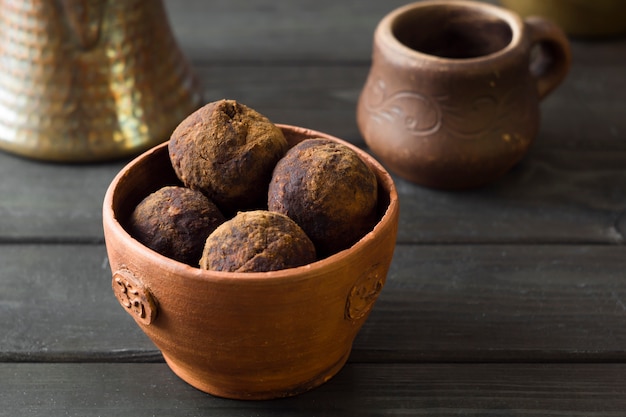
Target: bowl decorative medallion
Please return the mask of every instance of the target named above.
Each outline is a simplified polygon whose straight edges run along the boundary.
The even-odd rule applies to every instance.
[[[337,141],[353,149],[376,174],[379,187],[379,220],[375,227],[350,248],[304,266],[276,271],[243,273],[203,270],[167,258],[142,245],[126,231],[126,223],[134,207],[147,195],[166,185],[177,185],[178,180],[171,166],[166,143],[157,146],[139,156],[122,169],[112,182],[104,199],[103,218],[106,246],[112,273],[112,289],[119,302],[160,350],[170,368],[186,382],[203,391],[219,396],[238,399],[266,399],[290,396],[309,390],[329,380],[342,368],[349,356],[354,339],[367,318],[383,287],[394,252],[399,212],[398,196],[392,178],[374,158],[351,144],[323,133],[279,124],[291,146],[307,138],[324,138]]]
[[[128,310],[129,314],[134,315],[136,319],[142,322],[143,324],[148,325],[156,318],[157,308],[155,303],[150,293],[136,277],[127,269],[119,269],[113,275],[113,279],[112,286],[114,293],[120,304]]]

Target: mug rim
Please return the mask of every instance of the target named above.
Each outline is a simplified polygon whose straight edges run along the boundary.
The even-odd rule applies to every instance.
[[[521,43],[524,24],[520,16],[504,8],[492,4],[479,2],[471,0],[426,0],[408,4],[395,9],[384,16],[377,26],[375,33],[375,39],[383,42],[384,46],[403,55],[418,58],[422,61],[441,64],[446,63],[457,65],[470,65],[496,59],[509,54]],[[507,24],[511,31],[511,39],[504,47],[487,54],[465,58],[454,58],[430,54],[409,47],[399,40],[393,32],[394,23],[401,17],[416,10],[432,8],[441,8],[442,6],[467,9],[480,12],[486,15],[494,16]]]

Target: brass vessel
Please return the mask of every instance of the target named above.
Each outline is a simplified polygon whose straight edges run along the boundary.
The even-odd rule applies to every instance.
[[[169,25],[167,13],[161,0],[0,0],[0,149],[30,158],[63,162],[90,162],[131,156],[166,140],[179,122],[201,104],[200,88],[190,66],[178,46]]]
[[[599,39],[626,35],[626,2],[622,0],[499,0],[502,5],[515,11],[524,17],[535,15],[543,16],[555,22],[570,36],[580,38]]]

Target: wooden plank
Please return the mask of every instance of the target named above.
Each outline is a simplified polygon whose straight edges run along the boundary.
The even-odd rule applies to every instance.
[[[626,282],[623,278],[624,250],[622,246],[516,245],[400,245],[397,249],[386,285],[371,315],[355,341],[351,361],[370,362],[565,361],[594,362],[626,360]],[[110,290],[111,275],[103,245],[2,245],[0,251],[0,361],[161,361],[159,353],[119,305]]]
[[[355,110],[358,96],[367,76],[367,65],[342,65],[338,66],[306,65],[210,65],[202,65],[197,70],[205,92],[204,98],[206,102],[226,98],[235,99],[254,108],[275,122],[301,126],[325,132],[339,137],[360,146],[365,146],[357,127]]]
[[[408,3],[404,0],[371,1],[345,0],[339,2],[328,0],[295,0],[278,2],[270,0],[258,0],[253,3],[246,0],[231,0],[227,2],[208,2],[201,0],[164,0],[172,29],[180,46],[192,60],[198,63],[240,63],[261,62],[267,64],[294,62],[303,63],[326,63],[332,65],[343,62],[368,62],[371,55],[373,33],[379,21],[394,9]],[[598,66],[607,61],[616,64],[616,69],[626,64],[626,54],[614,53],[616,49],[623,51],[626,40],[612,39],[608,42],[589,42],[573,40],[575,64],[588,64]],[[602,79],[593,79],[590,85],[602,83]],[[488,0],[483,2],[497,4],[497,0]]]
[[[174,33],[182,47],[192,57],[206,62],[227,61],[260,61],[264,62],[285,61],[345,61],[366,59],[370,56],[372,34],[377,23],[385,14],[406,2],[402,0],[388,0],[384,2],[361,2],[357,0],[345,0],[341,2],[300,0],[275,2],[271,0],[250,1],[240,0],[224,2],[208,2],[200,0],[165,0]]]
[[[601,75],[602,65],[593,71],[590,64],[584,77],[556,93],[557,107],[547,106],[544,130],[526,159],[498,182],[486,188],[465,192],[432,191],[397,178],[401,204],[400,242],[434,243],[449,242],[588,242],[623,243],[624,224],[623,215],[626,211],[626,172],[623,167],[626,156],[626,143],[620,135],[626,131],[626,118],[619,116],[626,113],[626,87],[610,95],[605,95],[617,73],[610,76]],[[1,153],[0,161],[0,241],[102,241],[101,220],[101,204],[107,185],[124,164],[64,165],[38,163]],[[321,66],[244,66],[203,67],[200,74],[205,82],[207,100],[235,98],[256,108],[276,122],[305,126],[333,134],[361,146],[365,146],[356,126],[354,107],[367,69],[362,66],[325,67]],[[586,118],[587,103],[614,103],[611,113],[593,112]],[[599,79],[595,91],[581,81],[593,75]],[[568,109],[576,108],[571,124],[568,111],[558,110],[563,102]],[[609,130],[597,138],[590,134],[596,127]],[[584,139],[568,132],[572,123],[576,132],[584,132]],[[575,98],[584,94],[587,102]]]
[[[626,333],[620,329],[626,315],[626,284],[623,279],[624,247],[569,245],[475,245],[403,246],[397,248],[385,288],[354,345],[353,360],[428,361],[484,362],[551,361],[622,361],[625,357]]]
[[[178,378],[163,364],[0,364],[0,378],[3,388],[0,392],[0,416],[12,417],[101,416],[122,416],[147,417],[156,415],[179,416],[316,416],[321,415],[344,416],[583,416],[622,416],[626,406],[625,364],[557,365],[508,364],[420,365],[383,365],[349,364],[332,379],[316,389],[293,398],[265,401],[240,401],[217,398],[194,389]]]
[[[426,189],[396,177],[396,184],[400,193],[401,213],[398,241],[403,243],[518,242],[545,242],[619,243],[624,242],[626,202],[626,172],[623,168],[626,152],[542,152],[538,151],[501,180],[486,188],[462,192],[448,192]],[[0,242],[67,241],[102,242],[101,205],[106,188],[123,164],[73,167],[39,164],[0,154],[0,196]]]
[[[622,150],[626,149],[626,121],[623,116],[626,112],[626,78],[623,74],[626,67],[626,39],[605,42],[591,42],[571,41],[573,58],[572,66],[564,82],[541,103],[542,118],[540,131],[537,142],[544,146],[554,149],[566,149],[592,151],[602,151],[608,148]]]
[[[458,243],[462,242],[545,243],[623,243],[626,230],[626,172],[623,168],[626,160],[626,151],[593,151],[583,152],[563,150],[543,150],[537,147],[524,161],[499,180],[481,189],[449,192],[424,188],[400,179],[395,180],[399,190],[401,209],[401,226],[399,230],[398,241],[406,243]]]
[[[77,241],[102,242],[102,202],[106,188],[115,175],[122,167],[122,163],[110,164],[76,165],[50,164],[27,160],[0,152],[0,237],[0,241]]]
[[[101,360],[111,357],[117,360],[133,360],[139,349],[142,360],[148,360],[153,356],[160,357],[149,340],[140,332],[135,324],[119,305],[111,290],[111,274],[103,245],[3,245],[0,251],[0,360],[50,360],[61,361],[82,358],[86,360]]]

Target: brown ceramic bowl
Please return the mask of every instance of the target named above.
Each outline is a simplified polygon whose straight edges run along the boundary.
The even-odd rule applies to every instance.
[[[375,172],[380,186],[379,199],[380,220],[374,229],[351,247],[327,258],[301,267],[272,272],[236,273],[201,270],[165,257],[142,245],[127,232],[125,224],[136,204],[150,193],[165,185],[179,183],[170,164],[166,144],[159,145],[133,160],[113,180],[104,198],[103,221],[106,245],[113,276],[112,287],[117,299],[161,351],[168,365],[181,378],[198,389],[218,396],[240,399],[266,399],[295,395],[324,383],[340,370],[349,356],[354,338],[366,319],[384,284],[395,246],[399,211],[398,197],[392,178],[371,156],[350,144],[325,134],[297,127],[280,125],[291,145],[312,137],[328,138],[350,146]]]

